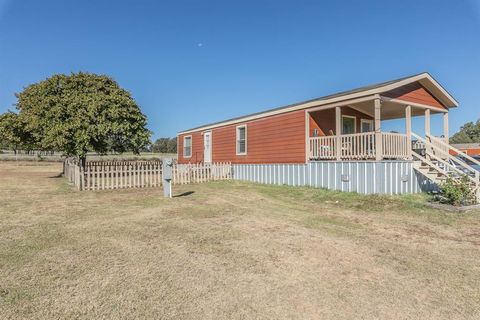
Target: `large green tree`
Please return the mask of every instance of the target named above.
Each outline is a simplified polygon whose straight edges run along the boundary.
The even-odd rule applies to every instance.
[[[99,153],[132,151],[136,154],[149,143],[150,132],[146,129],[147,119],[142,113],[129,92],[123,89],[111,78],[107,76],[80,72],[69,75],[59,74],[27,87],[20,93],[16,95],[18,99],[17,107],[21,121],[26,124],[26,129],[30,132],[35,143],[42,150],[60,150],[67,156],[74,156],[84,160],[88,151],[94,151]]]
[[[475,122],[469,122],[462,126],[459,132],[455,133],[450,139],[451,144],[452,143],[480,143],[480,119]]]
[[[23,124],[16,113],[8,111],[0,115],[0,146],[13,150],[16,153],[19,149],[31,150],[33,146],[32,145],[32,140],[30,135],[25,129],[25,124]]]

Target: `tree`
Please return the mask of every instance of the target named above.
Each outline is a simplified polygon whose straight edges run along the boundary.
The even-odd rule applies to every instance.
[[[36,145],[43,150],[61,150],[65,155],[78,157],[83,163],[89,150],[99,153],[132,151],[136,154],[149,143],[150,132],[146,128],[147,120],[129,93],[123,89],[111,78],[107,76],[80,72],[69,75],[59,74],[27,87],[20,93],[16,95],[18,100],[17,107],[21,121],[26,124],[26,129],[31,132]]]
[[[167,153],[168,148],[168,144],[169,138],[158,138],[154,143],[152,148],[153,152],[158,153]]]
[[[456,133],[450,138],[450,142],[453,143],[480,143],[480,119],[475,122],[469,122],[464,125],[460,128],[460,131]]]
[[[170,153],[177,153],[177,138],[175,137],[173,138],[172,138],[168,141],[167,152]]]
[[[152,151],[158,153],[176,153],[177,146],[176,137],[172,138],[160,138],[155,141],[152,147]]]
[[[21,121],[16,113],[9,111],[5,113],[0,115],[0,140],[2,147],[5,147],[14,151],[15,155],[19,149],[23,148],[29,150],[33,149],[31,145],[32,141],[30,134],[24,130],[24,125]]]

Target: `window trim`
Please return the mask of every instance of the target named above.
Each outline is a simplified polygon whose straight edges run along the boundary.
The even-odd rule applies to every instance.
[[[343,118],[353,118],[354,120],[354,132],[353,134],[357,133],[357,123],[356,118],[357,120],[356,116],[344,115],[342,115],[341,118],[342,121],[341,126],[342,124],[341,128],[343,132]],[[341,132],[342,135],[345,133]]]
[[[247,130],[248,132],[247,125],[245,124],[241,124],[243,125],[236,126],[236,155],[246,155],[247,153]],[[243,152],[239,152],[239,130],[240,128],[244,128],[245,130],[245,135],[244,139],[245,145],[245,151]]]
[[[368,119],[362,118],[360,122],[360,129],[361,133],[364,133],[363,128],[363,123],[367,123],[371,124],[371,126],[372,130],[367,132],[373,132],[375,131],[374,124],[374,120],[372,119]]]
[[[193,142],[192,135],[187,135],[183,137],[183,144],[182,148],[183,150],[182,155],[183,153],[183,158],[191,158],[192,156],[192,150]],[[189,138],[191,142],[190,143],[190,154],[188,157],[185,153],[186,147],[186,143],[184,142],[188,139],[186,138]]]

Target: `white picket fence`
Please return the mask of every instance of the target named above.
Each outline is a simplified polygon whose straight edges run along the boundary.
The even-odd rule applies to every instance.
[[[80,190],[96,190],[115,189],[136,188],[159,187],[162,185],[162,162],[158,160],[140,161],[88,161],[83,169],[75,159],[67,159],[64,163],[64,174],[73,185]],[[173,164],[173,184],[180,184],[201,183],[218,180],[227,180],[232,179],[232,167],[231,163],[226,163],[198,164]]]

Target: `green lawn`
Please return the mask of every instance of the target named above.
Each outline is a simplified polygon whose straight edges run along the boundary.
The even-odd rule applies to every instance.
[[[88,192],[75,191],[59,174],[62,164],[0,162],[0,319],[91,319],[95,318],[116,319],[154,318],[171,319],[474,319],[480,318],[480,212],[456,213],[437,211],[424,206],[425,197],[421,195],[397,197],[365,196],[307,188],[259,185],[236,182],[218,182],[174,187],[175,199],[163,199],[161,189],[146,189]]]

